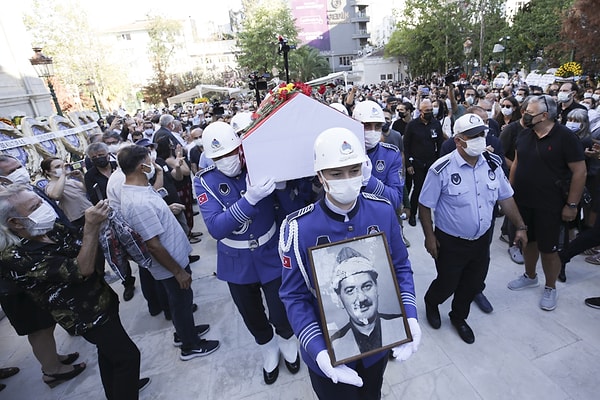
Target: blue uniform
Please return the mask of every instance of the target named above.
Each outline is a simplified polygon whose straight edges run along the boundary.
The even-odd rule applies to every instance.
[[[201,213],[209,233],[217,240],[217,275],[219,279],[237,284],[266,283],[280,277],[280,262],[277,251],[277,226],[275,222],[275,214],[274,199],[272,195],[260,201],[253,207],[242,194],[246,191],[246,170],[236,177],[229,177],[220,172],[215,166],[211,166],[197,173],[194,179],[194,187]]]
[[[385,232],[404,306],[408,318],[416,318],[417,314],[414,286],[411,267],[406,248],[402,240],[394,209],[387,200],[367,193],[361,193],[354,208],[348,214],[348,221],[344,221],[345,217],[331,211],[323,200],[308,206],[289,215],[283,225],[279,246],[282,254],[282,285],[280,291],[280,297],[284,304],[293,329],[300,342],[302,358],[311,370],[320,376],[324,376],[316,362],[316,357],[319,352],[326,349],[312,273],[310,268],[308,248],[320,244],[339,241],[376,232]],[[362,364],[367,368],[388,355],[386,351],[362,359]],[[347,364],[353,368],[357,362]]]
[[[400,150],[395,146],[387,143],[380,142],[376,146],[369,150],[367,150],[367,154],[372,164],[371,177],[363,191],[383,197],[389,200],[394,208],[397,209],[401,207],[403,194],[404,184],[401,173],[402,169],[402,160]]]
[[[465,320],[468,316],[471,303],[475,295],[483,290],[489,264],[489,240],[491,233],[494,206],[497,200],[503,200],[512,196],[513,191],[501,167],[502,159],[494,154],[488,154],[489,162],[481,155],[473,168],[456,150],[434,162],[428,172],[418,201],[421,205],[434,210],[435,236],[439,244],[438,255],[435,261],[437,273],[437,277],[430,285],[425,295],[426,304],[436,306],[443,303],[454,293],[450,315],[452,321]]]

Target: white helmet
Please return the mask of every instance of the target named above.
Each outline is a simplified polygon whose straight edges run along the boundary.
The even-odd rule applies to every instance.
[[[240,112],[231,118],[231,119],[230,123],[236,133],[237,133],[249,126],[252,122],[252,117],[251,119],[252,114],[248,112]]]
[[[330,104],[330,107],[335,109],[340,112],[341,112],[346,115],[349,115],[347,109],[343,104],[336,102]]]
[[[314,143],[314,168],[315,172],[321,171],[327,169],[347,166],[361,163],[367,161],[364,145],[353,132],[346,128],[337,127],[328,129],[319,134]]]
[[[203,132],[202,139],[204,146],[204,152],[208,158],[213,159],[224,155],[232,151],[241,145],[241,140],[230,125],[221,121],[210,123]]]
[[[368,100],[361,102],[356,104],[353,113],[352,117],[362,123],[368,123],[372,122],[379,123],[385,123],[385,118],[381,106],[377,103],[373,101]]]

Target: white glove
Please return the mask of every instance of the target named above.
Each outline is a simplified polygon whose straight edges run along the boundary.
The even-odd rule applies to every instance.
[[[257,204],[261,200],[271,194],[275,189],[276,185],[274,179],[271,178],[260,184],[252,186],[247,182],[247,187],[246,192],[244,195],[248,202],[253,206]]]
[[[363,176],[362,185],[365,186],[367,185],[371,177],[372,168],[372,164],[369,158],[366,161],[362,163],[362,174]]]
[[[326,350],[321,350],[318,354],[316,358],[317,363],[322,372],[336,384],[339,382],[359,387],[363,386],[362,378],[357,373],[357,372],[345,365],[341,365],[334,367],[332,365],[328,354]]]
[[[406,343],[392,349],[393,354],[394,358],[400,361],[406,361],[411,355],[417,351],[420,343],[421,337],[421,330],[417,320],[414,318],[408,318],[407,320],[412,334],[413,340],[412,342]]]

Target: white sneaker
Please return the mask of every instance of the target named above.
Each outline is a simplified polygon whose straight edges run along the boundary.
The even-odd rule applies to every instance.
[[[533,278],[529,278],[525,273],[518,278],[509,282],[507,287],[512,290],[521,290],[527,288],[531,288],[539,286],[538,277]]]
[[[517,246],[513,246],[509,247],[508,252],[510,256],[512,261],[518,264],[524,264],[524,258],[520,248]]]
[[[544,289],[543,295],[540,301],[540,308],[547,311],[551,311],[555,309],[557,305],[558,294],[556,288],[551,288],[546,286]]]

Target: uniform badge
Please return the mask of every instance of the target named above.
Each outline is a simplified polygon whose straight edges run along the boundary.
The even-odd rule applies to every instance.
[[[459,185],[461,183],[461,179],[460,174],[456,173],[455,173],[451,175],[451,182],[455,185]]]
[[[367,234],[374,234],[380,232],[380,230],[378,226],[376,225],[372,225],[367,228]]]
[[[197,195],[197,200],[200,205],[201,205],[207,202],[208,200],[207,194],[205,193],[203,193],[198,196]]]
[[[349,155],[353,153],[353,151],[352,147],[348,142],[344,141],[341,146],[340,149],[340,153],[343,155]]]
[[[496,178],[495,172],[491,170],[488,170],[488,176],[490,180],[494,181]]]
[[[291,258],[288,256],[283,256],[282,259],[282,266],[287,269],[291,269]]]
[[[230,188],[228,184],[226,183],[220,183],[219,186],[219,192],[223,195],[228,195],[230,192]]]
[[[219,141],[215,138],[214,138],[211,143],[211,148],[216,151],[217,150],[221,149],[222,146]]]
[[[385,167],[385,161],[383,160],[377,160],[375,164],[375,167],[378,172],[380,172],[384,171]]]

